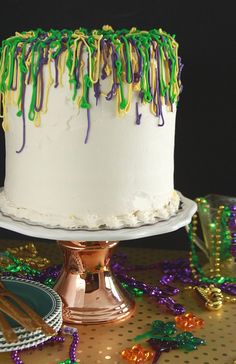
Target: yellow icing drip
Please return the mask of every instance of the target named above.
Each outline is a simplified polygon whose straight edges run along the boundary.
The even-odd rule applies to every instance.
[[[58,63],[58,70],[59,86],[62,87],[63,87],[63,76],[65,71],[66,57],[66,52],[63,52],[59,58]]]
[[[83,71],[85,64],[83,60],[81,60],[80,71],[80,77],[82,86],[81,89],[81,93],[78,95],[77,100],[77,104],[79,108],[81,101],[84,91],[84,82]]]
[[[1,92],[2,102],[2,112],[1,117],[3,118],[2,127],[5,133],[6,132],[9,130],[9,121],[7,113],[7,104],[9,93],[9,92],[4,93],[6,94],[2,93]]]
[[[100,44],[102,37],[103,36],[95,36],[94,34],[94,36],[96,40],[96,47],[97,51],[95,57],[94,75],[94,77],[92,78],[90,78],[92,82],[93,83],[97,83],[99,79],[100,73],[100,55],[101,53],[100,48]],[[90,66],[89,69],[91,69],[91,64],[90,62]],[[91,60],[89,61],[91,62]]]
[[[54,82],[54,80],[52,76],[51,65],[52,50],[50,48],[49,52],[48,59],[47,69],[48,67],[48,82],[46,88],[45,95],[42,112],[45,113],[47,112],[48,105],[49,91]]]
[[[0,79],[2,79],[4,68],[5,61],[6,55],[6,49],[8,48],[4,47],[2,55],[1,63],[0,74]]]
[[[35,127],[39,127],[41,124],[41,117],[40,112],[36,112],[36,117],[35,115],[34,123]]]
[[[87,49],[89,57],[88,56],[89,68],[89,77],[92,83],[95,83],[92,77],[92,71],[91,67],[92,61],[92,57],[91,50],[84,36],[78,32],[75,31],[72,37],[76,38],[74,42],[78,42],[80,40],[82,41]],[[71,71],[70,76],[71,76],[74,69],[72,64]],[[74,65],[74,62],[73,63]]]

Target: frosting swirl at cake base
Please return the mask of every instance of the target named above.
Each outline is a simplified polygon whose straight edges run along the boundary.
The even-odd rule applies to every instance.
[[[165,220],[176,214],[179,208],[180,202],[180,198],[177,192],[173,191],[172,195],[168,203],[156,209],[130,211],[130,213],[118,216],[109,216],[101,218],[97,215],[74,216],[51,215],[53,214],[42,213],[32,210],[18,207],[12,202],[7,199],[3,190],[0,194],[0,211],[5,215],[17,220],[22,220],[32,224],[38,224],[43,226],[64,228],[65,229],[88,229],[92,230],[103,229],[119,229],[127,227],[136,227],[148,224],[153,224],[161,220]]]

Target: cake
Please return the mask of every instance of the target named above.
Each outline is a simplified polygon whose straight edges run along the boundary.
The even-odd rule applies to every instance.
[[[116,30],[107,25],[101,29],[89,31],[83,28],[73,30],[40,30],[18,33],[2,42],[0,61],[0,87],[3,109],[3,126],[6,144],[6,172],[4,185],[0,194],[0,209],[3,214],[14,218],[48,226],[72,229],[116,229],[151,224],[175,215],[179,208],[180,198],[174,187],[174,149],[176,109],[182,87],[180,77],[182,66],[175,37],[160,29],[145,31],[136,28]]]

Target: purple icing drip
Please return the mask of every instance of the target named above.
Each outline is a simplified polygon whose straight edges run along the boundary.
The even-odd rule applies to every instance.
[[[29,47],[27,51],[26,52],[25,57],[25,61],[26,61],[36,41],[36,40],[32,42]],[[31,67],[29,67],[27,81],[26,81],[29,86],[30,83],[31,74],[32,70],[31,72]]]
[[[178,57],[179,69],[177,78],[180,83],[181,75],[182,71],[184,66],[182,62],[181,57]]]
[[[35,44],[36,41],[33,41],[29,46],[28,50],[27,50],[25,55],[25,59],[26,61],[32,49],[34,44]]]
[[[96,107],[98,104],[98,102],[101,92],[100,84],[99,79],[94,85],[94,95],[96,99]]]
[[[46,53],[44,58],[43,53],[43,49],[41,49],[40,61],[39,62],[36,79],[38,83],[38,79],[39,77],[40,86],[41,84],[40,100],[39,106],[37,106],[37,96],[36,94],[35,110],[36,112],[40,112],[41,111],[43,106],[44,92],[44,88],[43,71],[43,67],[48,61],[48,53],[49,51],[47,47]]]
[[[58,56],[54,59],[55,71],[55,79],[54,88],[57,88],[59,84],[58,73],[59,73],[58,71],[58,67],[59,55],[56,55]]]
[[[136,43],[132,38],[130,41],[132,45],[136,52],[138,59],[138,72],[134,72],[133,75],[133,80],[136,84],[137,83],[140,81],[142,74],[142,58],[138,49],[136,45]]]
[[[108,93],[105,98],[109,101],[112,100],[113,97],[116,91],[119,86],[119,84],[117,83],[113,83],[112,88]]]
[[[119,86],[119,83],[116,82],[116,62],[118,58],[118,55],[113,44],[111,44],[112,50],[111,58],[112,62],[112,68],[113,80],[113,84],[111,89],[108,93],[106,97],[106,100],[111,101],[116,91]]]
[[[108,62],[108,57],[107,52],[109,55],[109,52],[110,42],[105,42],[102,38],[100,45],[101,43],[101,50],[103,54],[104,63],[101,71],[101,79],[103,80],[107,78],[107,75],[105,69]]]
[[[168,107],[170,104],[171,111],[173,111],[173,107],[172,103],[170,99],[170,95],[169,88],[167,88],[165,96],[165,103]],[[168,59],[168,65],[170,72],[170,76],[172,73],[172,63],[170,59]]]
[[[178,82],[180,86],[180,91],[179,93],[180,95],[183,90],[183,85],[181,83],[181,77],[182,71],[184,66],[181,60],[181,57],[178,57],[179,67],[177,78]]]
[[[142,90],[140,90],[139,95],[139,97],[142,103],[143,103],[144,94]]]
[[[27,84],[28,86],[30,83],[31,75],[32,71],[31,70],[31,66],[28,71]]]
[[[166,107],[169,103],[169,101],[168,92],[166,92],[164,97],[165,101],[165,102]]]
[[[141,121],[142,114],[141,113],[139,114],[138,106],[138,102],[136,102],[136,124],[139,125],[140,125]]]
[[[90,110],[91,109],[87,108],[87,120],[88,122],[86,136],[84,142],[84,144],[87,144],[90,130],[91,125]],[[87,92],[87,99],[89,103],[89,89]]]

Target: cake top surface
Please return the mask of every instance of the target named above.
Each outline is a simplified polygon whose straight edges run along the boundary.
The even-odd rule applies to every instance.
[[[175,40],[175,35],[171,35],[164,31],[160,27],[159,29],[143,30],[133,27],[130,29],[122,28],[124,29],[114,30],[110,25],[105,25],[100,29],[93,29],[79,28],[75,30],[65,29],[60,30],[52,29],[48,31],[39,28],[35,30],[16,32],[15,35],[8,38],[2,41],[2,45],[23,42],[31,43],[30,42],[40,41],[47,44],[58,40],[61,42],[67,42],[68,40],[72,40],[79,37],[83,37],[87,39],[90,46],[91,46],[95,39],[102,38],[113,41],[120,40],[124,37],[128,39],[131,39],[139,41],[144,45],[153,40],[157,41],[160,44],[164,45],[168,42],[171,47],[179,46]]]
[[[72,101],[77,103],[78,107],[88,109],[88,127],[90,122],[89,110],[91,106],[89,99],[89,91],[93,88],[96,105],[99,105],[99,98],[105,96],[107,102],[117,97],[117,113],[122,114],[129,111],[130,107],[132,94],[137,93],[136,124],[140,123],[141,116],[138,112],[138,103],[150,103],[150,111],[160,120],[157,125],[163,125],[162,106],[165,105],[172,112],[172,105],[177,102],[182,88],[180,77],[183,65],[178,54],[178,45],[174,35],[170,35],[161,29],[154,29],[147,31],[134,28],[115,30],[109,25],[105,25],[100,29],[88,30],[84,28],[73,30],[66,29],[45,31],[41,29],[15,33],[15,35],[3,41],[0,50],[0,88],[3,104],[4,130],[8,129],[7,112],[7,107],[12,91],[18,94],[16,105],[18,109],[17,115],[23,119],[23,126],[25,122],[26,114],[24,103],[26,86],[32,84],[32,90],[30,106],[27,115],[29,120],[34,121],[36,125],[40,125],[40,115],[46,112],[49,90],[52,85],[56,88],[63,85],[62,75],[67,71],[71,92]],[[111,83],[110,91],[105,94],[102,89],[104,79],[110,79]],[[49,79],[45,80],[43,69],[48,66]],[[85,136],[85,144],[88,139],[88,135]]]

